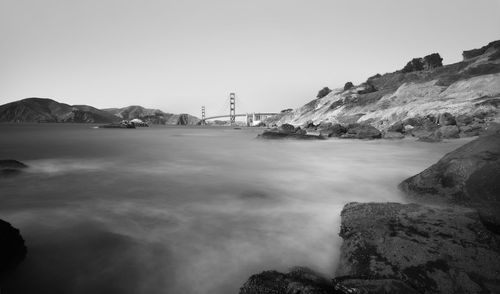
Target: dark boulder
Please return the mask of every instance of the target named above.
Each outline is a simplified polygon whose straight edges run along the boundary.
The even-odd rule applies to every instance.
[[[500,287],[500,263],[499,240],[497,236],[485,228],[475,210],[461,207],[428,207],[416,204],[380,203],[348,203],[341,212],[341,230],[340,235],[343,239],[337,276],[345,280],[344,285],[355,288],[360,293],[499,293]],[[383,285],[392,285],[395,289],[378,292],[365,291],[367,285],[379,282]]]
[[[440,137],[444,139],[457,138],[461,137],[459,135],[460,130],[459,129],[456,125],[446,125],[439,128],[438,131],[440,133]]]
[[[265,139],[290,139],[311,140],[321,140],[325,139],[325,138],[321,136],[302,134],[301,132],[300,134],[294,133],[286,133],[274,131],[264,131],[263,133],[258,135],[258,138]]]
[[[456,116],[456,123],[459,127],[464,126],[466,126],[472,123],[473,121],[473,117],[468,115],[463,114],[461,115]]]
[[[25,245],[24,240],[21,235],[18,229],[14,228],[11,224],[5,221],[0,220],[0,276],[1,276],[12,270],[20,263],[24,260],[27,253],[27,249]]]
[[[320,294],[335,293],[334,291],[332,282],[309,269],[305,268],[296,268],[285,274],[275,271],[265,271],[259,274],[252,275],[244,284],[240,289],[240,294]]]
[[[438,120],[438,124],[442,126],[455,125],[456,125],[456,121],[454,116],[451,114],[447,112],[440,114]]]
[[[308,121],[302,125],[302,127],[303,129],[316,130],[317,126],[312,122],[314,121]]]
[[[352,82],[346,82],[344,86],[344,91],[346,91],[352,89],[354,86]]]
[[[23,163],[16,160],[8,159],[3,159],[5,160],[0,160],[0,176],[9,176],[18,174],[24,169],[28,167],[28,166]]]
[[[346,133],[340,137],[345,138],[366,139],[377,139],[382,137],[382,135],[380,131],[374,127],[368,124],[362,124],[356,123],[354,124],[349,124],[346,128]]]
[[[358,94],[366,94],[370,93],[378,91],[377,90],[377,89],[373,84],[366,82],[361,85],[363,88],[357,91]]]
[[[284,123],[286,124],[283,124],[278,127],[278,131],[282,133],[294,133],[296,129],[293,125]]]
[[[453,203],[477,209],[482,220],[486,226],[500,234],[500,133],[494,133],[489,135],[480,137],[449,153],[435,164],[418,174],[403,181],[399,186],[404,191],[413,199],[423,201]]]
[[[405,131],[404,125],[403,122],[397,122],[393,124],[386,130],[389,132],[395,132],[404,133]]]
[[[343,135],[347,132],[347,129],[343,126],[339,124],[332,124],[328,126],[320,126],[318,129],[320,133],[320,135],[328,137],[339,137]]]

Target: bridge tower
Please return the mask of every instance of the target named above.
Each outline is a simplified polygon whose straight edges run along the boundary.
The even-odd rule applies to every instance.
[[[201,111],[201,123],[202,125],[206,124],[205,119],[206,117],[205,106],[202,106]]]
[[[230,93],[230,115],[229,113],[230,119],[230,123],[232,126],[235,122],[236,117],[235,104],[235,93]]]

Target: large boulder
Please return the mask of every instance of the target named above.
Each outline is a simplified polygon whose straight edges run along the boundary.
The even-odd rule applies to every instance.
[[[455,125],[446,125],[439,128],[438,131],[441,135],[441,138],[447,139],[452,138],[459,138],[459,132],[460,132],[459,128]]]
[[[357,123],[353,124],[349,124],[346,129],[346,133],[340,137],[344,138],[367,139],[377,139],[382,137],[382,133],[376,128],[368,124],[362,124]]]
[[[3,159],[5,160],[0,160],[0,177],[5,176],[10,176],[18,174],[24,169],[28,166],[23,163],[16,160],[10,159]]]
[[[285,124],[280,125],[278,129],[279,132],[284,133],[290,134],[291,133],[295,133],[296,128],[293,125],[285,123]]]
[[[440,114],[438,120],[439,125],[444,126],[452,125],[456,125],[456,122],[455,117],[451,114],[447,112]]]
[[[331,137],[339,137],[346,133],[347,129],[343,126],[339,124],[331,124],[329,125],[320,125],[318,128],[319,132],[322,136]]]
[[[252,275],[240,289],[240,294],[321,294],[334,293],[333,285],[332,282],[309,269],[301,267],[293,269],[286,274],[275,271],[265,271],[259,274]]]
[[[27,253],[27,250],[23,239],[18,229],[14,228],[11,224],[5,221],[0,220],[0,276],[1,276],[12,270],[20,263],[24,260]]]
[[[435,164],[418,174],[403,181],[399,186],[404,191],[413,199],[424,201],[452,203],[472,207],[477,209],[482,220],[486,226],[496,232],[500,232],[500,133],[494,133],[479,138],[447,154]]]
[[[342,284],[357,289],[357,293],[500,293],[500,262],[499,241],[498,236],[487,230],[481,222],[477,213],[472,209],[460,207],[428,207],[417,204],[379,203],[348,203],[341,213],[341,230],[340,235],[344,240],[342,246],[337,276],[342,278]],[[398,287],[394,290],[378,291],[362,291],[375,282],[387,286]]]

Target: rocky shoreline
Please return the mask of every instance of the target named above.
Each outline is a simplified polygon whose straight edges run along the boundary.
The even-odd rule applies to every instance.
[[[287,273],[267,271],[252,276],[240,289],[240,294],[295,293],[308,294],[325,293],[500,293],[500,237],[499,233],[500,197],[500,132],[494,130],[445,155],[441,160],[421,173],[403,181],[399,186],[408,196],[408,200],[416,203],[405,204],[395,203],[347,203],[342,210],[340,235],[343,239],[339,264],[334,277],[327,278],[304,268],[294,269]]]

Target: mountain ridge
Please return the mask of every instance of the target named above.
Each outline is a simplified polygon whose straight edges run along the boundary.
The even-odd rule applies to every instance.
[[[0,105],[0,123],[105,123],[111,123],[138,118],[150,124],[192,125],[197,123],[199,119],[193,116],[186,114],[174,114],[166,113],[158,109],[148,109],[138,105],[121,108],[115,108],[99,109],[89,105],[71,105],[48,98],[31,97]]]

